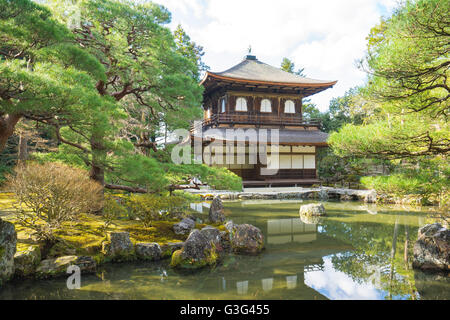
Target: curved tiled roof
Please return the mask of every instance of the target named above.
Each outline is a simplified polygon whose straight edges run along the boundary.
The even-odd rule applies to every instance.
[[[247,56],[247,58],[240,63],[225,71],[221,72],[207,72],[202,84],[208,76],[233,80],[245,80],[251,82],[275,83],[287,85],[299,85],[323,87],[324,86],[333,86],[338,81],[326,81],[307,78],[291,73],[282,70],[257,60],[254,56]]]
[[[328,134],[319,130],[298,130],[280,129],[278,131],[280,144],[302,144],[309,145],[326,146],[327,142]],[[214,128],[202,132],[202,137],[211,139],[212,138],[218,140],[226,140],[227,132],[226,133],[227,128]],[[235,141],[248,141],[248,137],[244,136],[240,137],[240,136],[235,138]],[[271,143],[271,129],[267,129],[267,134],[268,142]],[[200,132],[194,132],[193,138],[200,138]],[[259,128],[254,129],[259,137]],[[243,129],[247,131],[247,128]]]

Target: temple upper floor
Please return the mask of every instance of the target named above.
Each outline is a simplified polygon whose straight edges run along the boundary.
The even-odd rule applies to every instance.
[[[262,126],[319,129],[320,123],[312,119],[305,119],[302,115],[302,99],[332,87],[337,81],[326,81],[307,78],[281,70],[257,60],[255,56],[248,55],[241,63],[223,72],[207,72],[201,83],[205,90],[203,96],[204,126],[233,126],[238,125],[258,127]]]

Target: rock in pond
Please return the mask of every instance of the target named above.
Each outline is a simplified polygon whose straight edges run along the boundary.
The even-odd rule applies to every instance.
[[[450,230],[437,223],[424,226],[418,230],[418,239],[415,244],[413,250],[414,256],[413,263],[413,267],[418,269],[434,271],[450,271]]]
[[[314,216],[300,215],[300,219],[303,223],[308,224],[313,224],[313,225],[317,224],[321,221],[321,217],[319,216]]]
[[[252,225],[248,224],[242,224],[238,225],[234,224],[232,225],[231,240],[231,246],[232,250],[236,253],[249,254],[256,254],[262,251],[264,247],[264,237],[260,229]]]
[[[220,231],[218,229],[211,227],[206,227],[201,230],[195,229],[189,235],[182,248],[182,249],[175,251],[172,256],[171,266],[179,268],[190,269],[194,269],[216,264],[220,257],[221,252],[222,252]]]
[[[134,249],[133,244],[130,239],[128,232],[110,232],[109,235],[109,241],[103,243],[102,250],[106,257],[110,258],[113,260],[122,261],[133,260],[134,256]]]
[[[94,273],[96,270],[96,263],[92,257],[84,256],[80,257],[74,256],[64,256],[56,258],[48,259],[42,261],[36,270],[36,278],[48,278],[55,277],[64,276],[68,275],[67,271],[70,265],[74,265],[78,266],[82,274],[90,273]]]
[[[0,219],[0,286],[4,282],[9,280],[13,276],[14,272],[14,256],[16,252],[17,235],[13,224],[9,222]]]
[[[40,247],[36,245],[33,245],[22,251],[17,252],[14,257],[15,275],[19,277],[25,277],[30,276],[34,274],[38,265],[40,264],[41,260],[41,252]]]
[[[325,209],[322,203],[313,203],[311,204],[302,205],[299,210],[299,214],[301,215],[310,216],[324,216],[325,214]]]
[[[221,246],[222,248],[224,253],[229,253],[231,250],[231,233],[230,233],[226,231],[222,231],[220,232],[221,242]]]
[[[178,223],[173,225],[173,229],[176,235],[182,235],[189,234],[196,224],[194,220],[190,218],[185,218],[180,222]]]
[[[160,245],[157,243],[137,243],[135,247],[137,257],[142,260],[152,260],[150,261],[160,260],[162,254]]]
[[[217,196],[213,199],[209,211],[209,220],[211,223],[224,222],[225,220],[224,209],[221,198]]]

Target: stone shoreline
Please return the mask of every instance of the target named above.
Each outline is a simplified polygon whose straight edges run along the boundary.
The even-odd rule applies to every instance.
[[[368,203],[375,203],[377,200],[377,194],[375,190],[361,190],[326,187],[321,187],[319,188],[261,188],[259,191],[254,188],[240,192],[213,190],[207,190],[187,189],[186,191],[192,194],[196,194],[201,196],[206,200],[211,200],[217,196],[223,200],[237,200],[260,199],[311,199],[326,200],[333,199],[346,201],[351,200],[359,200]]]

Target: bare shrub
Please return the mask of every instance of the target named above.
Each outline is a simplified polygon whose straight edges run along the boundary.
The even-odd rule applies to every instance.
[[[35,231],[38,238],[42,240],[54,240],[53,234],[54,230],[60,227],[63,222],[75,220],[80,213],[97,211],[102,208],[103,196],[103,189],[100,184],[91,180],[86,171],[58,163],[47,163],[43,164],[33,163],[16,166],[13,174],[7,177],[7,183],[10,189],[16,194],[17,200],[16,207],[18,223]]]

